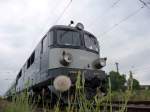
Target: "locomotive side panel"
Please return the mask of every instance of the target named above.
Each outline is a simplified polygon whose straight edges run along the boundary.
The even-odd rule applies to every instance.
[[[38,82],[40,75],[40,50],[41,46],[39,43],[35,50],[35,56],[34,63],[31,68],[31,71],[29,68],[29,72],[27,68],[26,73],[26,77],[25,81],[27,82],[29,79],[29,83],[32,87],[33,86],[37,83],[38,83]]]
[[[45,39],[45,42],[43,41],[40,42],[32,53],[30,57],[28,59],[24,65],[21,70],[21,75],[17,81],[16,87],[16,91],[19,92],[23,90],[28,87],[31,87],[37,84],[38,84],[44,80],[46,73],[47,75],[48,67],[48,56],[49,58],[48,53],[49,55],[48,50],[48,35]]]

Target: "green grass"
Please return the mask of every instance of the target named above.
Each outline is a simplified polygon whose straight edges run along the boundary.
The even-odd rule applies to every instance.
[[[129,101],[150,101],[150,90],[136,90],[132,91],[132,92],[130,96]],[[126,92],[121,91],[117,92],[119,91],[113,91],[112,94],[112,100],[115,101],[121,101],[119,100],[124,101],[125,97],[127,94]]]
[[[110,78],[109,81],[109,87],[107,96],[102,96],[100,92],[98,91],[96,95],[93,99],[94,100],[87,100],[85,94],[84,84],[84,82],[85,84],[84,75],[80,73],[82,72],[78,72],[77,80],[76,83],[75,94],[74,98],[68,98],[68,101],[69,103],[67,107],[63,108],[63,112],[99,112],[104,111],[99,107],[103,106],[105,107],[110,106],[108,112],[112,112],[112,106],[111,101],[118,98],[119,99],[121,99],[124,103],[121,107],[118,112],[123,112],[126,110],[126,106],[128,101],[129,100],[132,93],[132,86],[130,85],[127,90],[123,93],[120,95],[118,97],[116,92],[112,93],[111,89]],[[4,109],[4,112],[36,112],[36,106],[28,103],[28,94],[26,93],[24,93],[19,96],[15,97],[14,97],[12,102],[7,105]],[[53,109],[46,109],[47,106],[43,104],[43,112],[61,112],[62,110],[62,108],[60,108],[60,101],[59,99],[56,105],[55,105]],[[79,104],[79,107],[77,108],[76,102],[77,103]],[[91,104],[95,104],[95,108],[93,105]]]
[[[137,90],[132,92],[134,93],[132,94],[130,100],[134,101],[138,101],[136,100],[141,101],[150,101],[150,90]]]
[[[27,94],[25,93],[23,93],[19,96],[14,96],[12,102],[8,102],[5,108],[4,107],[4,112],[35,112],[33,107],[35,107],[31,104],[29,104],[28,99],[29,98]]]

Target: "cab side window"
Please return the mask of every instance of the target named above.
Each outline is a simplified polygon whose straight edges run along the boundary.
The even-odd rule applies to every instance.
[[[50,45],[53,45],[53,41],[54,33],[53,31],[50,31]]]
[[[21,78],[22,74],[22,70],[20,70],[19,74],[17,75],[16,82],[16,86],[18,84],[18,80]]]
[[[27,69],[34,63],[35,59],[35,50],[31,55],[27,62]]]

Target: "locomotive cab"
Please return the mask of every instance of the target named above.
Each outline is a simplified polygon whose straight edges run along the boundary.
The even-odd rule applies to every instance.
[[[77,27],[73,27],[67,26],[58,25],[53,27],[52,27],[50,31],[51,35],[50,39],[50,43],[49,48],[50,46],[49,55],[50,53],[49,64],[49,68],[55,68],[64,67],[71,68],[90,69],[100,69],[106,65],[106,58],[100,58],[99,48],[99,44],[95,36],[92,34],[82,29],[78,29]],[[55,58],[54,60],[53,54],[54,52],[56,60]],[[61,59],[58,59],[58,57],[61,58]],[[80,60],[80,62],[76,62]],[[87,63],[85,61],[86,59]],[[59,62],[57,61],[59,60]],[[53,61],[53,65],[52,63]],[[76,53],[78,54],[75,54]]]
[[[100,58],[100,55],[99,44],[96,37],[92,34],[89,32],[84,30],[82,26],[80,27],[77,26],[75,27],[58,25],[51,28],[50,31],[51,32],[53,36],[51,37],[50,38],[49,60],[49,67],[48,72],[50,79],[53,79],[52,83],[53,81],[54,83],[56,78],[60,76],[66,76],[70,79],[71,85],[72,88],[75,84],[76,79],[78,71],[80,71],[82,75],[83,74],[84,74],[85,80],[85,87],[89,88],[88,93],[90,91],[89,90],[94,89],[90,92],[97,90],[95,89],[99,87],[101,91],[105,93],[106,91],[105,87],[106,75],[104,71],[100,69],[106,65],[106,58]],[[51,88],[49,85],[49,88],[55,92],[59,91],[60,90],[55,87],[51,85]],[[56,89],[51,89],[54,87]]]

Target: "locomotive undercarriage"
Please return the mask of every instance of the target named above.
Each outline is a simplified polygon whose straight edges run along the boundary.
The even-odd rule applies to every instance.
[[[41,83],[37,85],[32,89],[34,97],[40,96],[43,101],[44,99],[44,102],[49,103],[55,104],[59,98],[64,103],[68,103],[68,98],[74,97],[77,90],[76,89],[76,83],[78,75],[81,75],[81,81],[83,77],[85,81],[84,84],[84,95],[85,95],[87,99],[91,99],[96,95],[97,91],[99,91],[104,94],[106,94],[106,75],[104,71],[96,70],[79,69],[65,68],[58,68],[56,69],[50,70],[48,71],[47,80],[46,80]],[[64,75],[70,78],[72,83],[70,89],[66,91],[62,92],[59,91],[55,89],[54,85],[53,87],[53,82],[56,77],[61,76],[59,75]],[[83,86],[82,82],[81,84],[82,88],[80,90],[82,91]]]

